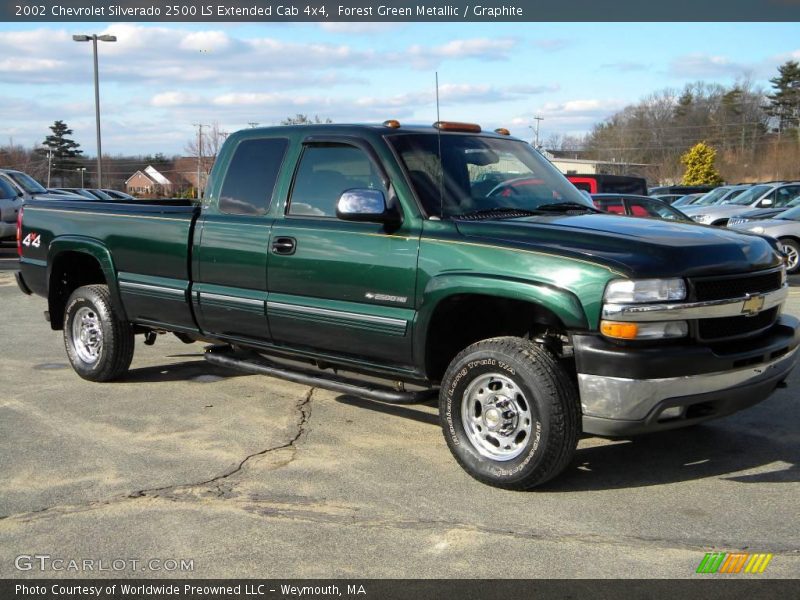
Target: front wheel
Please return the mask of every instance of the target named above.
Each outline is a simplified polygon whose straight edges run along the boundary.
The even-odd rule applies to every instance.
[[[440,394],[440,419],[449,448],[461,466],[475,479],[492,486],[518,490],[529,489],[545,482],[562,472],[568,465],[574,453],[579,435],[580,407],[575,386],[551,354],[541,346],[522,338],[504,337],[477,342],[465,349],[452,361],[443,379]]]
[[[63,334],[68,357],[73,368],[79,376],[87,380],[100,382],[113,380],[126,373],[131,363],[134,351],[134,334],[129,324],[120,317],[113,307],[108,287],[104,285],[91,285],[78,288],[71,295],[66,303]]]
[[[783,251],[786,256],[786,268],[788,274],[794,274],[800,271],[800,244],[792,238],[781,238],[779,242]]]

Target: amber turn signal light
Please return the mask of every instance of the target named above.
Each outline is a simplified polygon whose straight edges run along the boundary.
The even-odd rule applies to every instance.
[[[619,322],[602,320],[600,324],[600,329],[602,334],[607,337],[620,339],[631,340],[636,339],[638,332],[638,325],[635,323]]]
[[[433,126],[441,131],[447,131],[471,133],[481,133],[481,127],[477,124],[458,122],[448,122],[438,121],[433,124]]]

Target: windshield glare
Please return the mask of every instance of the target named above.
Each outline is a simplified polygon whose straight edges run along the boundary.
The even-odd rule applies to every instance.
[[[753,202],[770,189],[770,186],[760,185],[748,189],[733,201],[728,204],[733,205],[738,205],[743,206],[752,204]]]
[[[719,187],[707,193],[700,198],[696,200],[693,204],[698,205],[707,205],[712,204],[725,195],[729,189],[725,187]]]
[[[410,182],[428,215],[445,218],[498,209],[513,209],[533,211],[546,205],[572,203],[577,208],[593,208],[592,204],[548,161],[524,142],[480,136],[415,134],[389,136],[388,140],[397,152],[408,173]],[[439,150],[441,142],[441,162]]]
[[[45,193],[47,190],[35,180],[27,174],[18,172],[7,172],[8,176],[12,179],[26,191],[29,193]]]
[[[800,221],[800,206],[796,206],[779,214],[775,217],[776,219]]]

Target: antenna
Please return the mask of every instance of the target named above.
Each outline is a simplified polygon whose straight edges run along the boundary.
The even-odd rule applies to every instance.
[[[441,140],[441,130],[439,126],[440,120],[439,86],[438,77],[438,70],[435,73],[435,85],[436,107],[437,134],[439,166],[439,184],[440,206],[440,219],[444,217],[443,199],[444,191],[443,189],[444,185],[443,181],[444,177],[443,168],[442,147]]]

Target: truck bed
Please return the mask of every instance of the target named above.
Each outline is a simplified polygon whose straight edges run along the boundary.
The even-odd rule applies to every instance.
[[[199,205],[188,200],[170,200],[106,202],[59,200],[32,200],[24,206],[26,231],[42,237],[39,246],[26,247],[21,260],[23,274],[34,291],[48,289],[47,264],[53,265],[50,256],[79,240],[96,240],[98,250],[107,248],[109,261],[119,283],[119,291],[128,317],[131,321],[155,325],[168,324],[187,330],[195,330],[188,294],[190,283],[190,251],[192,226],[200,211]]]

